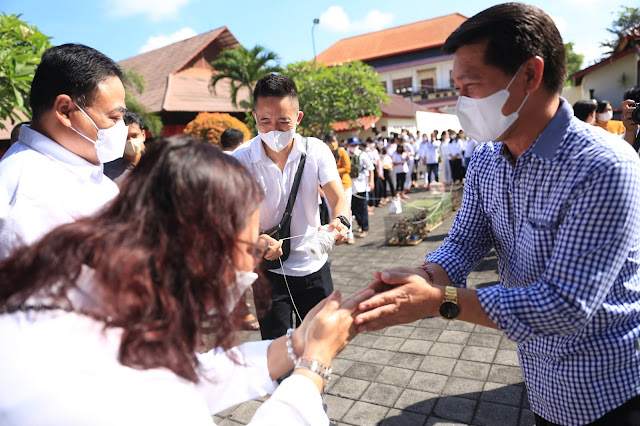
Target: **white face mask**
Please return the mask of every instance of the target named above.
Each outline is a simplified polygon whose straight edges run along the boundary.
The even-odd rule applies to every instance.
[[[86,117],[87,117],[97,130],[97,141],[94,141],[76,129],[72,125],[71,129],[95,145],[98,159],[101,163],[109,162],[117,159],[123,156],[128,133],[128,126],[125,125],[123,120],[119,120],[115,125],[106,129],[99,129],[95,123],[83,109],[74,103]]]
[[[525,98],[519,107],[517,111],[507,116],[502,114],[502,109],[506,103],[510,95],[508,90],[511,85],[520,71],[520,68],[505,89],[500,90],[493,94],[484,98],[478,99],[460,96],[457,103],[456,112],[462,127],[467,135],[478,142],[485,142],[494,141],[498,138],[517,120],[519,111],[528,99],[529,93]]]
[[[251,271],[245,271],[235,270],[235,280],[234,285],[230,286],[224,304],[225,313],[231,313],[244,293],[258,278],[258,273]]]
[[[276,152],[279,152],[286,148],[293,138],[295,134],[296,127],[295,124],[293,128],[285,132],[278,131],[276,130],[265,133],[257,132],[263,142],[271,149]]]
[[[141,136],[137,138],[133,138],[127,140],[125,145],[124,152],[127,155],[131,156],[135,156],[143,150],[144,146],[144,140]]]
[[[607,112],[599,113],[597,115],[598,120],[603,122],[607,122],[611,120],[613,116],[613,112],[611,111],[605,111]]]

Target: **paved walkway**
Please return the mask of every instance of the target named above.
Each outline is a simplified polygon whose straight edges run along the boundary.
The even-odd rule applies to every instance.
[[[515,345],[499,331],[458,321],[448,322],[439,318],[426,318],[410,324],[358,335],[332,363],[333,375],[324,397],[332,425],[477,425],[528,426],[534,424],[516,354]],[[426,254],[440,245],[453,221],[455,212],[418,245],[407,247],[384,246],[384,218],[388,213],[388,207],[379,207],[370,218],[371,231],[365,239],[357,239],[355,246],[341,245],[331,252],[331,268],[335,286],[345,294],[350,294],[370,283],[373,270],[402,265],[407,266],[421,265]],[[227,410],[213,417],[220,426],[247,424],[262,401],[251,401]],[[495,256],[491,252],[469,277],[467,287],[476,288],[496,284],[498,280]],[[259,339],[259,332],[246,332],[246,339]],[[413,200],[425,193],[409,194]]]

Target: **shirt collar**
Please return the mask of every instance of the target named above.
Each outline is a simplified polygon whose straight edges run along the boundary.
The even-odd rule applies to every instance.
[[[78,175],[100,181],[103,174],[103,164],[95,165],[65,148],[57,142],[30,128],[30,126],[25,124],[20,131],[19,142],[60,164],[69,170]]]
[[[259,135],[252,140],[250,151],[250,163],[256,163],[261,161],[265,163],[272,161],[267,155],[263,147],[262,141]],[[293,146],[286,163],[297,160],[302,152],[307,153],[306,145],[302,142],[302,138],[297,132],[294,136],[294,141]]]

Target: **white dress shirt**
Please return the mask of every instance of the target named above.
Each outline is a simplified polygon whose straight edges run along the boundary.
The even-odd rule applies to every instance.
[[[463,149],[463,148],[458,140],[457,139],[455,140],[451,140],[448,145],[448,158],[449,160],[453,160],[456,154],[458,159],[462,159]]]
[[[103,166],[92,164],[63,147],[54,141],[24,125],[21,129],[18,142],[11,146],[0,162],[0,259],[6,257],[17,247],[24,244],[31,244],[57,226],[94,213],[119,193],[117,185],[103,174]]]
[[[426,164],[433,164],[438,163],[439,159],[439,154],[440,140],[432,141],[428,140],[421,143],[419,150],[419,158],[424,159]]]
[[[370,174],[375,170],[375,167],[368,152],[360,150],[358,147],[353,155],[359,155],[360,161],[360,170],[359,174],[357,178],[352,178],[352,186],[354,194],[360,193],[364,193],[370,191],[369,178]]]
[[[117,359],[123,330],[119,328],[105,328],[105,324],[83,315],[59,311],[19,312],[0,315],[0,377],[0,418],[5,426],[38,425],[191,425],[213,425],[212,415],[237,404],[273,393],[256,413],[250,425],[273,424],[298,424],[327,425],[329,421],[322,407],[321,398],[312,380],[300,375],[292,375],[279,386],[268,376],[267,351],[271,341],[250,342],[225,352],[215,349],[198,356],[201,366],[199,384],[189,381],[164,368],[141,370],[123,366]],[[235,356],[236,362],[229,358]]]
[[[328,146],[317,138],[308,137],[305,165],[292,213],[290,232],[292,236],[305,235],[305,237],[292,238],[290,256],[283,264],[284,274],[292,276],[305,276],[316,272],[327,262],[328,254],[323,255],[320,260],[313,259],[306,254],[304,245],[316,232],[321,225],[319,216],[318,201],[319,194],[318,185],[323,186],[332,181],[336,181],[341,189],[342,185],[333,154]],[[259,136],[238,148],[232,155],[243,164],[256,180],[266,195],[260,207],[260,231],[264,231],[278,224],[282,220],[298,166],[301,153],[305,148],[300,135],[296,133],[294,144],[284,167],[284,173],[266,154]],[[282,268],[277,268],[271,272],[283,274]]]

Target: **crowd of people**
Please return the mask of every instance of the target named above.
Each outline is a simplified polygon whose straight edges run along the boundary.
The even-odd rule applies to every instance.
[[[125,108],[124,72],[114,61],[92,48],[72,43],[45,51],[30,88],[31,123],[21,126],[16,140],[0,162],[0,420],[7,425],[211,424],[211,415],[239,403],[272,394],[256,412],[250,424],[330,424],[321,396],[331,376],[331,362],[357,334],[434,316],[497,328],[518,345],[518,355],[536,425],[636,425],[640,420],[640,234],[640,159],[631,147],[639,139],[632,95],[623,103],[622,126],[612,122],[610,102],[581,104],[575,113],[596,125],[582,123],[559,93],[567,77],[564,43],[551,17],[538,8],[518,3],[496,5],[468,19],[448,37],[442,51],[454,57],[451,77],[460,94],[456,111],[464,130],[411,135],[408,131],[367,140],[305,137],[296,131],[303,117],[294,80],[274,73],[259,79],[252,94],[258,135],[249,141],[230,129],[222,134],[221,148],[185,136],[146,142],[142,123]],[[334,290],[327,253],[333,247],[367,235],[370,208],[403,198],[424,179],[425,188],[438,181],[440,163],[446,185],[466,182],[462,205],[444,243],[420,265],[372,272],[375,279],[347,298]],[[466,277],[492,248],[497,260],[501,284],[475,290],[466,288]],[[237,332],[247,327],[246,291],[252,286],[262,340],[237,345]],[[214,348],[199,354],[205,323]],[[319,198],[327,200],[326,226],[320,220]]]

